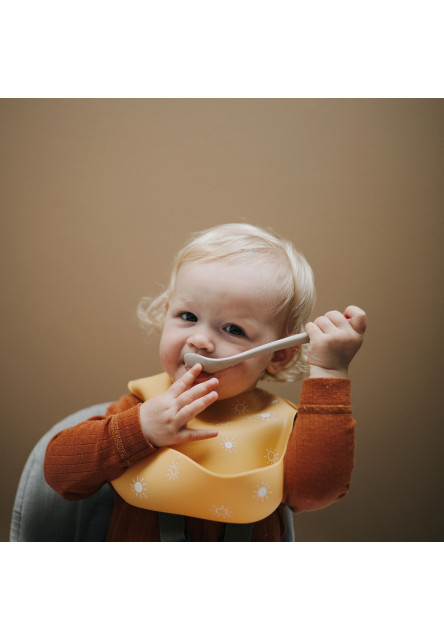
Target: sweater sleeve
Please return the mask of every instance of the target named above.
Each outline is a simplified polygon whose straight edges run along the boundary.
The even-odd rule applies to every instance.
[[[355,422],[352,417],[350,390],[350,379],[311,378],[303,381],[297,416],[287,449],[285,461],[284,492],[284,500],[293,511],[315,510],[323,507],[346,495],[349,489],[354,457],[354,432]]]
[[[54,436],[50,441],[47,448],[44,465],[44,473],[47,483],[65,499],[74,500],[84,498],[94,493],[106,482],[116,478],[131,465],[157,450],[145,436],[140,426],[139,415],[140,400],[132,394],[128,394],[109,406],[104,416],[95,416],[73,427],[64,430]]]

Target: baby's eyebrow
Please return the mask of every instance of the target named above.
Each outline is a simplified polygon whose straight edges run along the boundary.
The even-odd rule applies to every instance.
[[[186,298],[180,297],[175,297],[171,302],[172,305],[176,307],[186,307],[193,306],[195,303],[191,300]]]

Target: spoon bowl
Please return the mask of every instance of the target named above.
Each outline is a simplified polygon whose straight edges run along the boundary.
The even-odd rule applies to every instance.
[[[194,353],[186,353],[184,357],[185,364],[190,367],[197,363],[201,364],[204,370],[208,373],[215,373],[236,365],[248,359],[262,354],[269,353],[290,347],[310,342],[307,332],[302,333],[297,334],[262,345],[229,357],[221,358],[210,358]]]

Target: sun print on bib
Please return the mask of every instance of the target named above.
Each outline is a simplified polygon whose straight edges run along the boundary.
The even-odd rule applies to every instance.
[[[179,475],[179,464],[173,459],[170,463],[166,474],[169,480],[173,480],[174,481],[178,479]]]
[[[137,477],[132,479],[132,483],[130,483],[131,490],[135,493],[137,497],[141,499],[147,497],[146,490],[146,484],[143,477],[142,476],[139,480],[139,476],[135,476]]]
[[[268,500],[272,492],[270,487],[266,482],[262,481],[261,483],[256,486],[256,488],[253,493],[253,497],[255,500],[259,500],[263,502],[264,500]]]
[[[265,460],[266,458],[267,465],[271,465],[277,463],[279,460],[279,454],[277,450],[272,448],[267,448],[264,457]]]
[[[212,504],[211,511],[212,515],[217,517],[219,519],[225,519],[231,516],[233,512],[225,505],[223,504],[219,506],[213,505]]]
[[[237,449],[237,444],[234,438],[229,436],[225,436],[224,438],[223,436],[219,438],[219,444],[226,453],[236,453]]]

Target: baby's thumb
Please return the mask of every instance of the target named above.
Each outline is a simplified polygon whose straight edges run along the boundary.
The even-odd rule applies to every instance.
[[[214,430],[194,429],[190,429],[186,427],[179,431],[178,436],[180,440],[180,443],[192,442],[194,441],[212,438],[218,436],[218,431]]]
[[[354,306],[349,306],[345,309],[344,314],[345,318],[347,318],[350,324],[354,330],[362,335],[364,334],[367,326],[367,322],[366,315],[364,311],[358,307]]]

